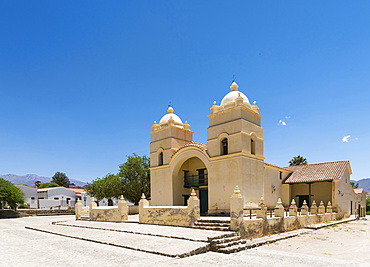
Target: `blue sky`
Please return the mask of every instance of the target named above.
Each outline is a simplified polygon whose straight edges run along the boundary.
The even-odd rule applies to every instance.
[[[117,171],[119,165],[125,161],[125,156],[133,153],[149,155],[151,125],[166,113],[169,102],[183,121],[187,120],[194,132],[194,141],[206,142],[209,109],[214,101],[219,102],[227,94],[234,74],[241,91],[260,107],[264,132],[264,154],[267,162],[285,167],[291,158],[299,154],[307,158],[309,163],[350,159],[354,180],[370,177],[368,159],[370,147],[369,93],[370,81],[370,3],[365,1],[140,1],[1,1],[0,40],[0,174],[12,173],[20,175],[31,173],[50,177],[57,171],[64,171],[70,178],[86,181]]]

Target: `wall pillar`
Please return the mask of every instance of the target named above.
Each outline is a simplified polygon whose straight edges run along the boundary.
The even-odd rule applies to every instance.
[[[80,199],[77,199],[77,201],[75,205],[75,216],[76,220],[80,220],[81,218],[82,206],[83,206],[81,202],[80,203]]]
[[[89,209],[91,213],[92,209],[93,208],[97,207],[97,205],[93,196],[89,205]]]
[[[325,214],[325,207],[323,203],[323,201],[321,201],[319,206],[318,209],[318,214]]]
[[[240,190],[238,186],[236,186],[233,194],[230,199],[230,229],[233,230],[239,230],[241,225],[243,223],[243,219],[244,213],[243,215],[244,203],[244,199],[241,194]]]
[[[144,193],[142,193],[141,200],[139,202],[139,221],[140,223],[144,223],[144,220],[145,222],[143,215],[144,217],[144,210],[143,212],[144,207],[148,207],[149,206],[149,202],[146,198]]]
[[[306,200],[304,200],[301,208],[301,215],[308,215],[308,206],[306,202]]]
[[[317,206],[315,201],[314,199],[310,208],[310,213],[313,214],[317,214]]]
[[[284,205],[283,207],[282,202],[280,198],[279,198],[276,205],[274,210],[275,214],[275,217],[284,217]]]
[[[297,207],[294,199],[293,198],[290,206],[289,209],[289,216],[297,216]]]
[[[259,209],[256,210],[256,217],[258,218],[267,219],[267,208],[265,204],[264,203],[264,199],[262,196],[261,199],[259,203]]]
[[[190,226],[193,226],[196,221],[200,219],[200,202],[196,194],[194,189],[192,189],[191,195],[187,201],[188,207],[188,213],[190,217]]]
[[[118,211],[121,218],[121,221],[124,221],[128,220],[128,210],[127,203],[124,199],[122,195],[121,195],[120,199],[118,203]]]

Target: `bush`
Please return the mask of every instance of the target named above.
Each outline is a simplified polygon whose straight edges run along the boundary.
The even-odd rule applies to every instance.
[[[28,205],[25,203],[21,204],[17,207],[20,209],[28,209]]]
[[[366,199],[366,211],[369,212],[370,212],[370,197]]]
[[[370,215],[370,211],[368,211],[367,210],[366,215]]]
[[[45,183],[41,184],[38,188],[40,189],[44,188],[59,187],[59,186],[58,184],[53,182],[48,182],[50,183]]]

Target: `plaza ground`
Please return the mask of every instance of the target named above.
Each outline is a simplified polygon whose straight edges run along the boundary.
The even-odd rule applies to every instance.
[[[14,219],[0,219],[0,260],[1,266],[144,266],[189,266],[193,265],[206,266],[285,266],[289,265],[300,266],[370,266],[370,219],[350,222],[327,227],[274,243],[232,254],[224,254],[213,252],[202,253],[194,256],[179,258],[168,256],[190,251],[207,245],[206,239],[223,233],[219,232],[193,229],[179,227],[156,226],[139,224],[133,220],[128,223],[105,223],[82,221],[75,222],[74,216],[50,216],[46,217],[29,217]],[[51,222],[60,222],[55,225]]]

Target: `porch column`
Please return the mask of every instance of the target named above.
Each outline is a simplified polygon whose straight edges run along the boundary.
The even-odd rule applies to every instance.
[[[311,207],[311,183],[308,183],[309,187],[309,193],[308,206]]]

